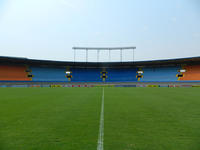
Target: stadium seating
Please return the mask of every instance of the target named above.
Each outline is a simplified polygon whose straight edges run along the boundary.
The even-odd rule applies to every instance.
[[[123,68],[119,69],[115,68],[108,68],[103,71],[102,68],[70,68],[70,74],[66,75],[67,68],[51,67],[31,67],[27,68],[26,66],[18,66],[0,65],[0,81],[24,81],[47,82],[102,82],[138,82],[136,81],[145,82],[162,82],[185,81],[200,81],[200,65],[188,66],[183,67],[187,71],[183,73],[178,72],[182,67],[160,67],[140,68],[139,70],[143,72],[139,79],[137,75],[138,68]],[[178,74],[183,74],[181,78]]]
[[[66,75],[66,70],[68,69],[64,68],[56,68],[40,67],[30,67],[30,68],[32,72],[33,77],[32,80],[35,81],[48,81],[52,82],[50,81],[59,82],[68,81],[68,80],[65,75]]]
[[[102,82],[101,73],[101,69],[97,69],[93,68],[89,69],[83,68],[74,68],[70,70],[72,73],[72,77],[71,81],[74,82]]]
[[[180,67],[157,67],[155,68],[144,68],[142,69],[144,73],[143,74],[143,78],[140,79],[140,81],[153,82],[163,82],[178,81],[178,77],[175,76],[178,74],[178,70],[180,70]]]
[[[109,69],[105,70],[107,71],[107,76],[108,76],[106,80],[106,82],[133,82],[137,81],[136,74],[137,69],[133,68],[133,69],[128,68],[126,69]]]
[[[28,73],[26,71],[26,67],[24,66],[16,66],[0,65],[0,81],[30,81],[31,79],[32,78],[28,78]]]
[[[186,66],[183,68],[187,71],[184,73],[183,72],[183,77],[180,78],[181,81],[200,81],[200,65],[195,65],[193,66]]]

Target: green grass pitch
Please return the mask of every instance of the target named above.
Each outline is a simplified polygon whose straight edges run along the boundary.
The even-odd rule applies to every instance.
[[[93,150],[97,149],[97,145],[99,130],[102,96],[102,88],[0,88],[0,150]],[[200,150],[200,88],[104,88],[105,92],[104,101],[104,150]]]

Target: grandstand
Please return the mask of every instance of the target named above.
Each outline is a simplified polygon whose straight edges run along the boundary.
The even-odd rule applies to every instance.
[[[22,66],[11,65],[7,66],[9,65],[0,65],[0,81],[30,81],[30,78],[28,78],[28,73],[26,71],[26,67],[21,65]]]
[[[191,65],[193,66],[189,65],[188,66],[184,66],[183,69],[184,69],[187,71],[183,73],[183,77],[179,79],[182,81],[200,81],[200,65]]]
[[[143,68],[142,71],[144,72],[143,75],[143,76],[140,81],[155,82],[174,82],[178,80],[177,73],[178,75],[178,71],[182,68],[175,66],[171,67],[171,66],[169,67],[157,67]]]
[[[68,85],[86,85],[90,84],[94,85],[103,84],[111,84],[116,85],[120,84],[125,85],[131,85],[135,86],[140,85],[168,85],[172,84],[177,85],[200,85],[200,57],[186,58],[163,60],[147,61],[125,62],[72,62],[56,61],[38,60],[23,58],[4,57],[0,57],[0,86],[13,85],[25,85],[25,86],[38,84],[36,85],[41,86],[45,83],[47,87],[53,84]]]

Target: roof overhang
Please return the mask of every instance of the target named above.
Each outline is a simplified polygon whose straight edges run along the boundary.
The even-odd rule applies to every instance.
[[[1,64],[20,65],[24,65],[43,66],[47,66],[52,67],[50,66],[65,67],[82,67],[80,68],[87,67],[93,67],[97,68],[108,67],[117,67],[121,68],[126,67],[143,67],[162,66],[168,66],[187,65],[193,65],[200,64],[200,57],[179,58],[175,59],[157,60],[143,61],[125,62],[81,62],[63,61],[44,60],[42,60],[32,59],[16,57],[9,57],[1,56],[0,58],[0,62]]]

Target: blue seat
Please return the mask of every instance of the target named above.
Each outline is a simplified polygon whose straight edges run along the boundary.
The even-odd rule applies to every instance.
[[[108,76],[106,80],[106,82],[136,82],[137,80],[136,75],[137,69],[135,68],[128,68],[126,69],[109,69],[105,70],[107,71],[107,76]]]
[[[59,82],[66,81],[67,83],[68,79],[65,77],[66,73],[66,69],[64,68],[56,68],[40,67],[30,67],[33,76],[32,81],[52,81]]]
[[[69,71],[73,72],[70,74],[72,74],[72,78],[71,81],[74,82],[102,82],[101,73],[101,69],[91,68],[90,69],[86,68],[73,68]]]
[[[178,70],[182,68],[178,67],[154,67],[156,68],[150,67],[152,68],[143,68],[142,70],[144,71],[143,76],[144,77],[140,79],[140,81],[149,82],[164,82],[177,81],[178,79],[179,78],[175,76],[178,74]],[[29,67],[32,71],[33,78],[31,79],[34,81],[39,81],[64,82],[69,82],[69,81],[66,76],[66,68],[62,68],[36,67]],[[104,80],[101,78],[102,74],[101,75],[102,69],[100,68],[71,68],[71,76],[72,74],[71,82],[101,82]],[[107,74],[106,75],[107,77],[105,81],[108,82],[137,82],[137,78],[136,77],[138,68],[126,68],[120,69],[108,68],[110,69],[106,69]]]
[[[175,76],[178,74],[178,69],[179,71],[180,67],[156,67],[154,68],[143,68],[142,70],[144,71],[143,76],[140,81],[157,82],[164,82],[177,81],[178,79],[179,78]]]

